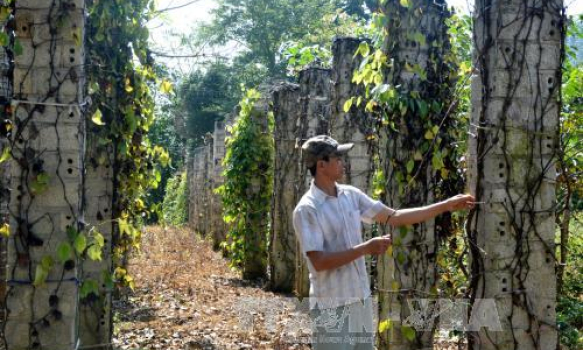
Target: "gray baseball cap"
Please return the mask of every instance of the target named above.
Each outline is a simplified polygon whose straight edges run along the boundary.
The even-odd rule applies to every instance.
[[[318,160],[324,159],[327,156],[337,156],[346,154],[353,148],[354,144],[352,143],[340,144],[328,135],[317,135],[304,142],[302,146],[302,153],[304,162],[308,168],[314,166]]]

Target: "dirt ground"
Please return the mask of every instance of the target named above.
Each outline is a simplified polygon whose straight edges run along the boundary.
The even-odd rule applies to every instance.
[[[219,350],[242,349],[308,349],[309,330],[306,305],[290,295],[275,294],[266,290],[264,281],[251,282],[242,280],[239,273],[230,269],[227,260],[218,252],[213,252],[211,242],[198,237],[186,229],[163,228],[158,226],[147,228],[144,233],[141,251],[130,260],[130,272],[135,280],[135,290],[124,293],[121,299],[114,302],[114,349],[162,349],[166,350],[215,349]],[[457,349],[457,345],[442,343],[435,349],[450,350]]]

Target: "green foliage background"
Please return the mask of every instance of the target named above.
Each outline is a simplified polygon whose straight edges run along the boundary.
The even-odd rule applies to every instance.
[[[180,226],[186,223],[188,219],[188,198],[189,194],[188,187],[187,171],[182,171],[175,174],[167,183],[164,200],[162,205],[163,223],[176,226]]]

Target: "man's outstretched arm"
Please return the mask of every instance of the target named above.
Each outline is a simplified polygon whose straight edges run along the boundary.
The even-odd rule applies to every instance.
[[[373,219],[378,223],[383,224],[387,223],[395,227],[414,224],[426,221],[443,213],[459,210],[465,210],[473,208],[475,200],[473,196],[469,195],[458,195],[441,202],[421,207],[396,210],[386,207],[377,214]]]

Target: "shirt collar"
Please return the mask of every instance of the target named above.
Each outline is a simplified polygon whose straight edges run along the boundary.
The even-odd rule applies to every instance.
[[[318,205],[319,204],[323,203],[327,198],[336,198],[334,197],[329,195],[324,192],[319,188],[316,185],[314,180],[312,180],[311,183],[310,190],[311,194]],[[338,196],[339,197],[344,190],[343,188],[336,183],[336,187]]]

